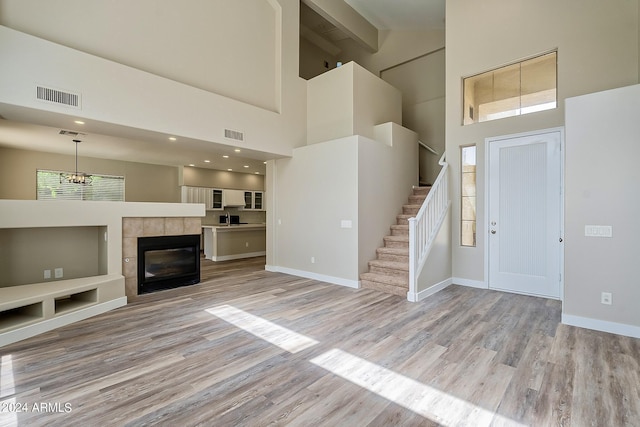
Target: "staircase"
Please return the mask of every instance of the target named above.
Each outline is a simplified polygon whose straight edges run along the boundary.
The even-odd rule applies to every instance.
[[[403,205],[401,214],[396,217],[397,223],[390,227],[391,234],[383,238],[384,246],[376,250],[377,258],[369,262],[369,272],[360,275],[362,287],[376,290],[395,295],[406,297],[409,289],[409,230],[408,219],[415,216],[419,211],[431,188],[429,185],[424,187],[414,187],[412,195],[409,196],[407,204]]]

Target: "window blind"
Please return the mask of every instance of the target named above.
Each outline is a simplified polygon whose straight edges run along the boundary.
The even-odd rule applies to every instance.
[[[124,176],[116,176],[92,174],[92,182],[88,185],[70,183],[64,178],[72,172],[45,170],[37,170],[37,200],[72,200],[95,201],[124,201]]]

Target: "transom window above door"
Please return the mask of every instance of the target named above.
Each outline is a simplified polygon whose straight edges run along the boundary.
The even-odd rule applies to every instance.
[[[557,108],[557,52],[554,51],[463,79],[463,125],[493,120]]]

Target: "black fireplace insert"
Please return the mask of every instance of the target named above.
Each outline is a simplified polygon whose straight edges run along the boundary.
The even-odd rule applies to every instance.
[[[200,235],[182,235],[178,236],[168,236],[142,237],[138,238],[138,294],[150,293],[161,290],[196,284],[200,282]]]

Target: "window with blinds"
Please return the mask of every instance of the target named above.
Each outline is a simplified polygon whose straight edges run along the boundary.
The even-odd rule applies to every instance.
[[[92,179],[91,184],[87,185],[77,184],[68,182],[65,177],[71,172],[44,170],[37,170],[37,200],[73,200],[96,201],[124,201],[124,189],[125,181],[123,176],[98,175],[96,174],[91,175]]]

